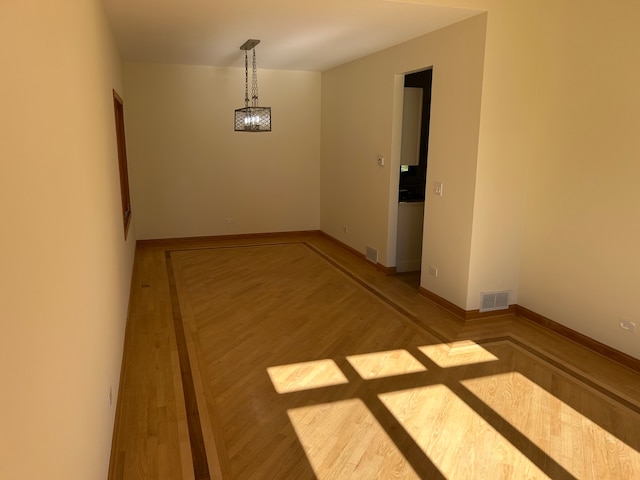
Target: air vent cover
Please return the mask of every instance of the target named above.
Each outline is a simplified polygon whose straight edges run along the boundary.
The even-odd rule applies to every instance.
[[[371,262],[377,264],[378,260],[378,251],[375,249],[371,247],[367,246],[366,249],[366,259]]]
[[[509,291],[501,291],[497,292],[481,292],[481,305],[479,311],[482,312],[494,311],[508,309],[509,305]]]

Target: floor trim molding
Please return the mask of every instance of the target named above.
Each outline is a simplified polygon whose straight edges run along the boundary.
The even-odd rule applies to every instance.
[[[237,234],[223,235],[201,236],[168,238],[146,239],[137,240],[136,245],[143,247],[163,247],[169,245],[173,247],[177,245],[188,245],[200,243],[205,243],[215,241],[221,241],[255,239],[261,239],[275,237],[281,237],[307,235],[320,235],[322,232],[318,230],[306,230],[302,231],[271,232],[259,233]]]
[[[485,312],[481,312],[478,310],[465,310],[440,296],[420,286],[419,289],[419,293],[452,313],[458,317],[465,321],[481,320],[487,318],[494,318],[499,316],[515,314],[515,305],[510,305],[508,309]]]
[[[561,324],[524,307],[516,304],[510,305],[508,309],[481,313],[477,310],[465,310],[432,292],[419,286],[419,293],[455,315],[465,322],[506,315],[514,315],[534,323],[603,356],[637,372],[640,372],[640,360]]]
[[[428,299],[439,305],[461,319],[466,322],[507,315],[514,315],[532,322],[546,329],[554,332],[634,371],[640,372],[640,360],[561,324],[517,304],[510,305],[508,309],[496,311],[484,312],[477,310],[466,310],[430,291],[420,286],[419,293]],[[324,232],[320,230],[319,235],[330,240],[358,257],[365,262],[375,266],[367,261],[365,255]],[[387,275],[395,275],[395,267],[387,267],[378,263],[375,267]]]
[[[637,372],[640,372],[640,360],[572,329],[519,305],[515,305],[515,312],[516,316],[523,318],[558,334],[572,341],[581,345]]]
[[[345,250],[348,251],[359,258],[363,261],[380,271],[387,275],[396,275],[396,266],[388,267],[380,263],[379,262],[375,264],[371,262],[366,259],[366,255],[323,231],[319,231],[320,236],[335,243]]]

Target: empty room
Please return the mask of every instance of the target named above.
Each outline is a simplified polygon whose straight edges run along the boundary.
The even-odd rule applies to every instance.
[[[479,479],[640,479],[640,135],[640,3],[632,0],[333,0],[309,3],[281,0],[249,4],[230,1],[21,0],[0,2],[3,105],[0,115],[0,191],[4,231],[1,237],[0,352],[0,479]]]

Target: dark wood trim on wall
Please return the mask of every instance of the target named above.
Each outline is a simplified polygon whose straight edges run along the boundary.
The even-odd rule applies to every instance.
[[[307,231],[298,231],[276,232],[260,233],[238,234],[211,236],[187,237],[166,238],[152,239],[145,239],[137,240],[137,246],[160,247],[165,246],[169,244],[173,245],[178,244],[188,245],[212,241],[237,240],[242,240],[255,238],[284,237],[289,236],[312,235],[318,235],[322,232],[318,230],[311,230]]]
[[[630,369],[640,372],[640,360],[616,349],[600,342],[517,304],[510,305],[508,309],[481,313],[479,310],[466,310],[430,291],[420,286],[419,293],[428,299],[439,305],[464,321],[472,321],[507,315],[513,315],[532,322],[558,334]],[[374,266],[367,260],[365,255],[324,232],[320,231],[321,236],[334,242],[363,260],[363,261]],[[379,264],[375,267],[389,275],[395,274],[395,267],[386,267]]]
[[[335,243],[345,250],[349,251],[351,253],[375,268],[380,271],[381,271],[387,275],[395,275],[396,271],[396,266],[388,267],[379,263],[375,264],[366,259],[366,255],[359,251],[342,242],[334,237],[320,230],[320,236]]]
[[[616,349],[600,342],[517,304],[510,305],[508,309],[481,313],[477,310],[465,310],[422,287],[419,287],[419,293],[465,321],[470,321],[493,317],[513,314],[521,318],[532,322],[602,355],[607,358],[640,373],[640,360]]]
[[[466,315],[466,311],[460,307],[454,304],[419,285],[419,293],[423,296],[444,308],[445,309],[464,320]]]
[[[112,91],[114,106],[117,152],[118,160],[122,211],[123,219],[124,237],[126,241],[131,221],[132,210],[131,205],[126,144],[124,118],[124,109],[123,100],[114,88]]]
[[[640,371],[640,360],[627,354],[602,343],[570,328],[519,305],[515,305],[516,309],[515,314],[519,317],[526,319],[573,341],[625,366],[635,371]]]
[[[515,305],[511,305],[508,309],[486,312],[481,312],[478,310],[465,310],[432,292],[422,287],[419,287],[419,293],[434,302],[441,306],[462,319],[462,320],[469,321],[478,320],[500,316],[514,314],[515,312]]]
[[[376,268],[381,271],[387,275],[395,275],[396,273],[396,268],[395,266],[391,267],[388,267],[383,265],[377,262],[376,267]]]
[[[512,303],[507,309],[501,310],[492,311],[484,312],[480,312],[478,309],[465,311],[465,320],[468,321],[481,320],[486,318],[490,318],[504,315],[515,314],[516,305]]]

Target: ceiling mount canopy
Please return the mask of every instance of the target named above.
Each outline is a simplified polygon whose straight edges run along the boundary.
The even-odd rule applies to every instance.
[[[240,49],[245,51],[252,50],[260,43],[260,40],[256,39],[248,39],[240,48]]]
[[[271,107],[258,107],[258,93],[257,70],[255,47],[260,43],[260,40],[253,39],[249,39],[239,48],[245,52],[245,107],[240,109],[235,109],[234,128],[235,131],[251,132],[267,132],[271,131]],[[253,52],[252,73],[251,104],[249,104],[248,55],[249,49]]]

